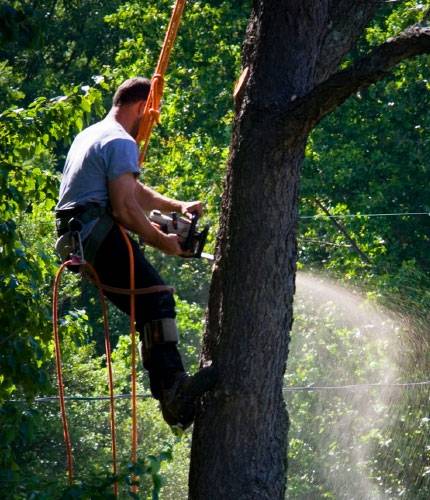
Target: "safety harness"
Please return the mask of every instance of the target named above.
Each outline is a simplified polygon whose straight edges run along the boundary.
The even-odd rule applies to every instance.
[[[98,250],[110,231],[116,223],[113,218],[109,208],[91,203],[85,206],[77,206],[71,209],[60,210],[56,211],[56,223],[58,238],[56,246],[57,251],[63,262],[70,261],[69,269],[80,273],[94,283],[94,268],[89,274],[84,265],[88,263],[93,267],[95,263],[95,258]],[[169,342],[178,342],[179,339],[175,320],[170,317],[150,321],[145,324],[142,334],[143,340],[144,361],[147,357],[153,345]],[[163,292],[174,293],[174,288],[166,285],[157,285],[136,289],[118,288],[100,282],[96,284],[104,291],[112,294],[133,295],[145,295]],[[95,223],[89,234],[82,242],[81,233],[84,224]],[[119,226],[126,241],[128,242],[128,237],[123,229]]]
[[[84,260],[94,264],[95,259],[98,249],[114,225],[114,221],[108,207],[90,203],[84,206],[77,206],[73,208],[56,211],[56,224],[58,239],[56,243],[56,248],[57,252],[63,261],[73,255],[78,254]],[[95,223],[86,239],[82,242],[81,237],[81,233],[83,226],[91,223]]]
[[[95,258],[98,250],[106,237],[115,224],[108,208],[93,204],[86,206],[79,206],[72,209],[60,210],[56,211],[56,223],[58,238],[56,248],[63,262],[70,261],[69,269],[75,272],[79,272],[105,292],[124,295],[146,295],[163,292],[174,293],[174,288],[164,285],[158,285],[137,289],[129,289],[110,286],[94,280],[95,268],[94,270]],[[148,359],[153,345],[179,341],[178,333],[175,320],[171,318],[163,318],[146,322],[142,334],[142,357],[144,362]],[[88,236],[82,242],[81,233],[83,225],[91,222],[95,224]],[[91,273],[86,266],[88,262],[91,266]]]

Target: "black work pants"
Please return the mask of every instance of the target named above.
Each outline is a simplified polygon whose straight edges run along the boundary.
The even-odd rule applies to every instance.
[[[119,227],[115,224],[98,249],[94,263],[94,267],[102,283],[113,287],[130,289],[130,267],[128,248]],[[175,342],[168,343],[154,344],[144,364],[145,368],[149,371],[151,390],[155,398],[160,398],[162,388],[169,388],[173,383],[176,373],[185,371]],[[176,318],[174,296],[168,291],[149,294],[135,295],[136,327],[142,338],[145,323],[154,320],[166,318]],[[165,284],[152,265],[148,262],[138,244],[132,239],[127,236],[133,249],[135,272],[135,289],[148,287]],[[105,292],[107,298],[122,311],[130,316],[130,296]]]

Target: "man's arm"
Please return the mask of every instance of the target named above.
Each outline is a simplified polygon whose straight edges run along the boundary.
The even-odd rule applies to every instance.
[[[109,196],[114,218],[128,229],[142,236],[146,243],[159,249],[169,255],[179,255],[183,252],[180,246],[177,235],[172,234],[166,235],[156,228],[148,219],[140,202],[140,185],[132,173],[126,173],[109,182]]]
[[[198,201],[185,202],[172,199],[162,195],[150,188],[139,182],[137,182],[138,187],[137,192],[137,200],[142,210],[149,211],[157,209],[163,212],[177,212],[189,216],[193,213],[202,214],[202,203]]]

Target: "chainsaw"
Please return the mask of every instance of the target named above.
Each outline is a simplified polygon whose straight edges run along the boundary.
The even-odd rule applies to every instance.
[[[176,234],[179,238],[181,247],[184,251],[184,257],[205,258],[209,260],[214,260],[214,256],[202,251],[206,242],[209,229],[208,224],[200,231],[198,226],[199,214],[192,214],[191,219],[181,216],[175,212],[165,214],[157,210],[152,210],[149,215],[150,221],[158,225],[161,231],[167,234]]]

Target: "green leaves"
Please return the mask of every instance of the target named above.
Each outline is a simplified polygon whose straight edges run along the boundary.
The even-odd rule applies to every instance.
[[[0,183],[0,251],[1,258],[0,275],[0,405],[9,408],[5,401],[19,397],[32,398],[37,394],[50,391],[51,352],[49,348],[52,332],[50,305],[51,299],[51,282],[56,266],[56,260],[53,254],[54,227],[52,210],[56,202],[58,187],[58,175],[56,171],[62,158],[61,148],[67,145],[80,126],[87,122],[91,110],[100,106],[100,92],[95,89],[90,90],[83,97],[79,89],[75,89],[69,96],[52,100],[40,96],[26,108],[11,108],[0,114],[0,163],[2,172]],[[14,452],[29,445],[35,436],[31,422],[37,424],[31,413],[25,419],[25,430],[19,430],[20,418],[6,409],[0,415],[0,428],[9,429],[1,455],[3,471],[15,467],[15,474],[20,475]]]
[[[140,460],[135,464],[129,464],[128,469],[128,474],[125,478],[126,483],[130,486],[136,485],[139,486],[140,480],[146,476],[150,477],[152,484],[152,491],[151,496],[152,500],[158,500],[159,498],[160,492],[165,483],[163,476],[160,473],[160,469],[163,462],[172,460],[172,445],[167,445],[165,449],[157,455],[149,455],[142,460]],[[140,496],[129,491],[129,495],[133,498],[140,498]]]

